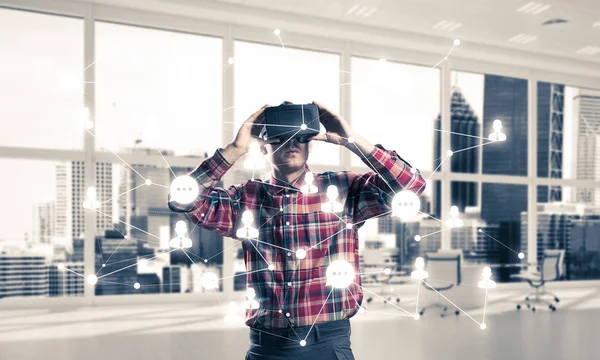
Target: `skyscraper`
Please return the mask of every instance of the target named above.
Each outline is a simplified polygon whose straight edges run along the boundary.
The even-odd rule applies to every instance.
[[[45,256],[34,253],[29,250],[13,249],[0,250],[0,299],[6,297],[11,297],[48,296],[49,292],[48,269]]]
[[[577,179],[600,180],[600,92],[580,89],[573,99],[573,103],[574,111],[573,116],[574,120],[574,132],[577,141],[576,170]],[[576,201],[589,204],[600,205],[600,189],[596,188],[578,188],[576,191]]]
[[[103,275],[110,274],[106,278],[106,282],[100,281],[96,284],[95,289],[96,295],[107,295],[130,294],[136,292],[133,286],[137,279],[137,242],[133,239],[125,238],[119,231],[113,230],[107,230],[104,236],[96,237],[95,268],[99,278]]]
[[[458,87],[454,87],[451,100],[451,150],[455,151],[469,148],[473,149],[461,152],[459,156],[454,156],[450,159],[451,163],[450,167],[452,172],[470,173],[477,173],[479,165],[478,162],[478,152],[477,148],[471,148],[481,141],[475,137],[480,137],[480,128],[478,122],[478,118],[474,111]],[[476,183],[468,182],[458,182],[456,181],[451,183],[451,204],[457,206],[462,213],[467,206],[477,206],[477,187]],[[441,127],[441,117],[438,118],[435,124],[434,159],[434,169],[437,169],[445,155],[442,155],[440,125]],[[439,217],[441,213],[441,186],[440,182],[436,182],[434,186],[434,215]]]
[[[50,244],[56,235],[55,226],[56,228],[55,211],[55,201],[44,202],[35,204],[34,221],[34,227],[33,242],[35,243]]]
[[[68,243],[74,239],[81,238],[81,234],[85,233],[85,211],[95,211],[83,208],[84,199],[86,199],[87,189],[85,189],[85,163],[81,161],[72,161],[69,163],[63,163],[56,166],[56,192],[57,196],[56,203],[56,223],[55,227],[57,236],[63,238]],[[96,162],[95,170],[96,172],[96,182],[95,186],[97,195],[97,199],[101,204],[96,215],[96,235],[103,234],[105,230],[112,228],[112,164],[104,162]]]
[[[56,264],[49,265],[48,269],[49,297],[68,296],[83,296],[84,292],[85,279],[77,274],[84,274],[84,263],[72,263],[68,262],[63,264],[68,270],[60,270]]]
[[[542,82],[537,82],[537,142],[538,146],[537,155],[537,176],[545,178],[562,178],[563,160],[563,135],[564,113],[564,95],[565,85]],[[540,186],[538,189],[538,202],[559,201],[562,199],[562,191],[560,186]]]

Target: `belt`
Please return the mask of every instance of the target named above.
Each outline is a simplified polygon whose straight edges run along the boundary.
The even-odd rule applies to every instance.
[[[276,347],[293,345],[297,346],[301,340],[306,340],[307,345],[331,340],[336,338],[345,337],[349,337],[351,333],[350,322],[347,318],[343,320],[333,321],[317,324],[310,326],[291,328],[266,328],[250,327],[250,340],[251,344],[255,344],[266,347]]]

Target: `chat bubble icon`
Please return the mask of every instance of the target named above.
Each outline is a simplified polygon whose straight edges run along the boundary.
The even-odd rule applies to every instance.
[[[187,175],[183,175],[175,178],[171,184],[170,188],[170,192],[171,200],[183,204],[188,204],[194,201],[197,197],[199,193],[199,187],[197,181],[192,177]]]
[[[355,271],[352,265],[348,261],[344,260],[335,260],[327,267],[326,274],[326,280],[327,278],[326,286],[331,286],[338,289],[344,289],[353,283],[355,279]]]
[[[217,289],[219,286],[218,281],[218,277],[215,273],[211,272],[206,272],[202,275],[201,280],[201,284],[204,289],[209,290]]]
[[[418,213],[420,208],[420,199],[413,191],[405,190],[400,192],[395,195],[392,201],[392,217],[398,217],[403,220],[407,221],[409,220],[413,220]]]

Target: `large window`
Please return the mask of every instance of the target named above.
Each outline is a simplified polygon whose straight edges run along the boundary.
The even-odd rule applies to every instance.
[[[0,90],[0,146],[47,148],[73,150],[82,149],[84,124],[83,105],[83,21],[79,19],[3,9],[0,10]]]
[[[435,155],[436,124],[440,115],[440,70],[427,67],[360,58],[352,58],[352,107],[352,128],[373,143],[379,143],[388,149],[393,149],[413,166],[421,170],[434,170],[434,160],[440,157]],[[353,155],[352,166],[363,166],[361,159]]]
[[[98,150],[110,150],[118,152],[131,152],[134,147],[143,146],[158,149],[174,151],[179,154],[196,154],[213,153],[216,148],[221,146],[222,92],[222,40],[215,38],[99,22],[96,26],[95,92],[96,96],[96,145]]]
[[[79,161],[67,161],[63,162],[31,160],[0,159],[0,166],[8,175],[2,177],[0,195],[5,203],[1,208],[0,213],[4,225],[0,229],[0,298],[31,296],[53,297],[60,296],[82,296],[84,289],[84,278],[78,274],[84,274],[83,261],[83,253],[84,211],[82,207],[84,191],[83,174],[83,163]]]
[[[236,41],[234,50],[235,56],[234,68],[235,72],[235,131],[253,113],[265,104],[276,106],[286,100],[298,104],[310,103],[314,100],[321,102],[334,111],[339,113],[340,107],[339,83],[340,75],[340,55]],[[339,164],[339,147],[335,145],[314,141],[312,154],[309,158],[308,164]]]

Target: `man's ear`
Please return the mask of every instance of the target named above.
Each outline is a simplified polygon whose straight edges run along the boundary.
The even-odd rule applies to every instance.
[[[312,143],[314,142],[310,141],[308,143],[308,149],[309,155],[312,151]]]

